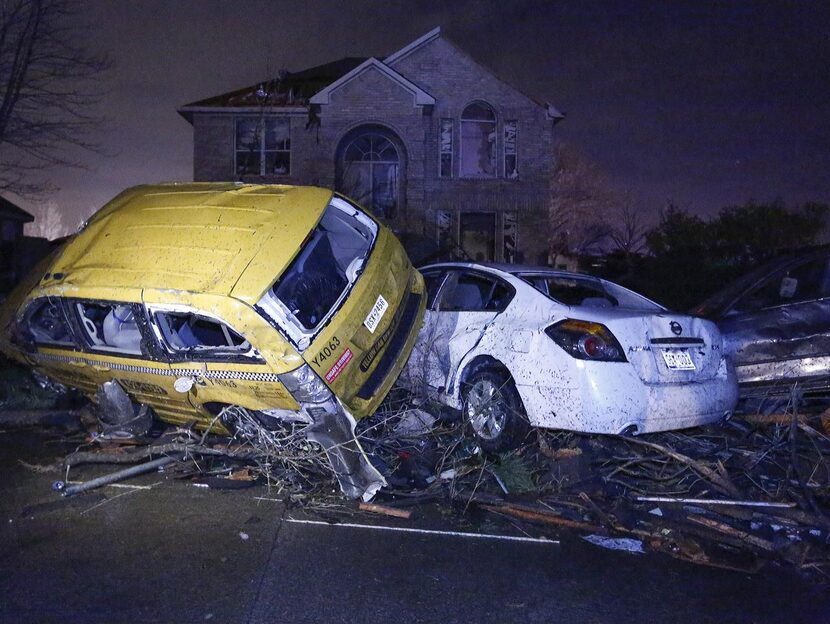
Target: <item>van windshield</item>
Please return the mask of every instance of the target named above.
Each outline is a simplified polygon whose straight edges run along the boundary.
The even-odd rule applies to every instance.
[[[341,198],[335,197],[289,267],[269,291],[290,318],[298,324],[304,335],[315,329],[329,316],[338,302],[361,273],[377,234],[377,225],[364,214]]]

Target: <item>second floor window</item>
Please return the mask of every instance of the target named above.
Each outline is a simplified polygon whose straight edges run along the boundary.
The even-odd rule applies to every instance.
[[[453,153],[453,119],[449,118],[441,118],[440,133],[439,139],[440,145],[440,168],[439,173],[440,177],[452,177]]]
[[[235,170],[237,176],[250,175],[288,175],[290,171],[290,122],[288,118],[272,117],[241,117],[236,119],[235,132]]]
[[[476,102],[467,106],[462,113],[461,126],[460,177],[488,178],[497,176],[496,153],[496,115],[492,108],[482,102]]]

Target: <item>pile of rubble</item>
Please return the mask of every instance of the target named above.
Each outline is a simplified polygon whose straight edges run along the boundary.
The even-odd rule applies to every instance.
[[[547,536],[564,529],[577,530],[588,540],[607,547],[637,551],[658,551],[695,563],[752,572],[770,561],[786,562],[802,571],[830,578],[830,431],[828,414],[806,417],[791,413],[735,419],[720,426],[636,437],[586,435],[566,432],[534,431],[520,449],[496,455],[483,453],[457,420],[435,416],[441,412],[415,405],[409,394],[394,390],[374,416],[360,422],[356,434],[372,463],[385,477],[388,485],[375,496],[375,510],[404,517],[412,507],[429,501],[449,505],[460,514],[479,512],[501,516],[524,532]],[[126,468],[82,484],[64,485],[64,494],[73,494],[165,466],[166,473],[208,487],[245,487],[259,481],[268,484],[270,493],[312,510],[328,509],[339,496],[337,484],[323,449],[308,439],[301,422],[267,429],[252,413],[238,409],[221,417],[234,423],[232,439],[183,428],[171,429],[154,436],[118,442],[93,435],[63,462],[67,482],[71,468],[90,463],[130,464]]]

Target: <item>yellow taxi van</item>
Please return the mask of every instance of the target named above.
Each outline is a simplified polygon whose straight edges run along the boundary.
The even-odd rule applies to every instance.
[[[355,420],[370,415],[387,394],[407,360],[421,325],[425,309],[424,282],[391,232],[350,200],[323,188],[225,183],[194,183],[134,187],[122,192],[92,217],[83,229],[32,272],[9,298],[0,314],[1,347],[7,354],[59,382],[79,389],[94,401],[98,387],[115,381],[135,403],[149,406],[162,421],[225,431],[218,415],[229,405],[255,412],[265,425],[270,418],[307,421],[309,437],[323,444],[346,495],[370,497],[384,481],[367,460],[353,434]]]

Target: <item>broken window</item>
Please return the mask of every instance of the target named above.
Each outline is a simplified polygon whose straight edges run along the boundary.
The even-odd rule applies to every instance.
[[[28,331],[36,344],[52,345],[73,346],[73,341],[67,320],[64,314],[60,301],[56,299],[41,299],[32,303],[27,313],[27,323]]]
[[[439,137],[440,147],[440,168],[439,173],[440,177],[452,177],[453,153],[453,119],[449,118],[442,118],[440,124],[440,133]]]
[[[505,177],[514,179],[518,178],[517,147],[517,142],[518,122],[514,120],[504,121],[504,155]]]
[[[814,300],[830,296],[830,271],[828,271],[828,260],[825,256],[775,273],[751,291],[738,300],[733,307],[732,313],[739,312],[746,312],[784,305]]]
[[[520,277],[532,285],[538,290],[552,299],[567,306],[580,306],[604,308],[618,307],[630,309],[648,310],[661,309],[657,305],[645,298],[620,286],[594,279],[587,278],[541,275],[520,275]]]
[[[156,324],[160,331],[165,347],[172,353],[197,353],[201,354],[220,353],[247,353],[251,348],[250,343],[238,333],[224,323],[212,318],[189,312],[163,311],[155,311],[154,316]]]
[[[460,243],[463,250],[470,258],[476,261],[491,261],[495,259],[496,226],[496,213],[461,213],[460,218]]]
[[[269,317],[278,321],[286,317],[292,322],[287,329],[297,343],[301,337],[314,332],[329,316],[362,271],[377,234],[377,224],[343,198],[335,197],[293,261],[259,304]]]
[[[288,175],[290,171],[290,122],[288,118],[272,117],[241,117],[236,119],[235,139],[236,175]]]
[[[135,306],[131,304],[92,302],[79,302],[75,304],[83,333],[90,347],[101,350],[140,355],[142,353],[141,346],[141,334],[135,319]]]
[[[496,161],[496,117],[494,111],[486,104],[479,102],[468,105],[463,111],[461,121],[461,152],[460,175],[464,177],[493,177],[497,176]]]
[[[518,261],[518,231],[517,214],[514,212],[503,212],[503,258],[506,263],[514,263]]]

